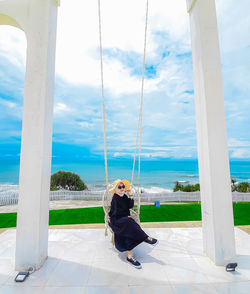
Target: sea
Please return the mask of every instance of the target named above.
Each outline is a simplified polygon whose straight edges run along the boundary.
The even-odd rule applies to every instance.
[[[141,162],[140,185],[145,192],[151,193],[172,191],[176,181],[178,181],[184,184],[192,184],[199,183],[198,161],[194,159],[164,159],[160,160],[142,160]],[[70,171],[79,174],[82,180],[83,180],[90,190],[101,190],[105,189],[105,175],[104,160],[97,159],[93,160],[86,159],[76,162],[52,160],[52,165],[51,172],[54,173],[60,170]],[[17,185],[19,181],[19,160],[6,160],[0,159],[0,189]],[[133,162],[132,159],[110,159],[108,162],[108,173],[109,183],[112,183],[117,178],[131,180]],[[250,160],[230,160],[230,168],[231,178],[235,179],[237,183],[245,181],[250,182]],[[133,184],[137,186],[138,178],[138,173],[136,167]]]

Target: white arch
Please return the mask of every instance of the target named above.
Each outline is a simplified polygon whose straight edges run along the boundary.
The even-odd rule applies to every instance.
[[[22,138],[20,172],[20,184],[17,225],[16,254],[16,270],[27,271],[31,266],[38,270],[47,258],[48,236],[49,191],[51,156],[54,76],[57,9],[58,1],[52,0],[0,0],[0,23],[9,24],[20,27],[25,31],[27,39],[27,59],[24,98]],[[188,10],[195,3],[190,14],[191,39],[192,43],[196,113],[199,168],[201,186],[204,252],[218,265],[224,265],[235,258],[235,247],[231,189],[227,145],[227,141],[221,68],[215,4],[215,0],[187,0]]]
[[[9,16],[4,14],[0,14],[0,25],[8,25],[16,27],[22,30],[23,30],[20,24],[13,18]]]

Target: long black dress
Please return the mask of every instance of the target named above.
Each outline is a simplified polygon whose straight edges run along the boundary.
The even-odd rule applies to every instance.
[[[134,200],[129,198],[126,194],[119,196],[116,192],[113,196],[111,203],[111,208],[109,213],[110,219],[109,225],[112,229],[114,233],[114,240],[116,249],[121,252],[131,250],[146,239],[148,236],[141,228],[136,222],[135,220],[128,216],[130,215],[130,210],[128,210],[134,206]]]

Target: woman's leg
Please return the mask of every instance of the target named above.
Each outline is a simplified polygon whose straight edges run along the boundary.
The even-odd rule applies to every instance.
[[[129,251],[127,251],[128,258],[129,258],[130,260],[133,255],[133,249]]]
[[[123,236],[142,242],[148,238],[146,237],[149,237],[142,229],[138,223],[132,218],[128,217],[124,217],[123,216],[122,221],[127,224],[124,227],[122,234]]]
[[[139,261],[136,260],[133,256],[133,249],[128,251],[127,250],[128,254],[127,261],[133,265],[134,267],[139,269],[142,268],[142,267]]]

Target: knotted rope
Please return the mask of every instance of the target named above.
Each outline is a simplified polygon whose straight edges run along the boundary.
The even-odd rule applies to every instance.
[[[144,44],[143,66],[142,77],[141,89],[140,102],[140,106],[138,123],[137,132],[135,152],[134,156],[132,173],[131,182],[131,186],[133,183],[134,173],[136,156],[138,147],[138,139],[139,141],[139,145],[138,166],[138,185],[137,192],[138,198],[137,213],[139,216],[140,208],[140,193],[139,189],[140,185],[140,168],[141,146],[141,140],[142,116],[143,103],[144,87],[144,75],[145,71],[146,49],[147,34],[148,14],[148,0],[146,2],[146,17],[145,21]],[[100,57],[101,83],[102,95],[103,122],[104,138],[104,145],[105,167],[105,173],[106,191],[104,195],[104,199],[107,192],[109,186],[108,181],[108,170],[107,155],[106,132],[105,104],[104,95],[103,61],[102,46],[102,37],[101,14],[101,5],[100,0],[98,0],[98,7],[99,29],[99,35]],[[109,218],[107,209],[103,206],[105,214],[105,234],[107,237],[107,225]]]

